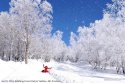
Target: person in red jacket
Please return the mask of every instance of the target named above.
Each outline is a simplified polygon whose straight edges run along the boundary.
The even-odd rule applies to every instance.
[[[44,66],[44,65],[43,63],[43,68],[45,69],[40,72],[48,73],[50,71],[47,69],[52,69],[47,67],[49,66]]]

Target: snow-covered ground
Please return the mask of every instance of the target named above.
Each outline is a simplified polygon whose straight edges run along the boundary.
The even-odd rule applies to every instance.
[[[123,75],[114,74],[110,73],[99,72],[92,70],[90,66],[86,65],[79,64],[65,63],[59,63],[52,61],[48,63],[45,63],[41,61],[31,60],[29,60],[29,64],[24,64],[24,62],[16,62],[16,63],[12,61],[7,62],[0,60],[0,83],[41,83],[45,82],[46,83],[125,83],[125,76]],[[44,64],[47,65],[53,68],[50,71],[50,73],[41,73],[42,68],[43,69],[42,65]]]
[[[29,61],[29,64],[24,64],[24,62],[20,63],[22,62],[16,62],[16,63],[12,61],[7,62],[1,61],[0,62],[0,81],[4,83],[37,83],[44,82],[49,83],[47,82],[51,83],[48,81],[53,81],[53,83],[54,83],[55,80],[56,82],[56,83],[59,81],[55,79],[48,73],[41,73],[41,71],[43,68],[43,64],[42,62],[34,61]]]

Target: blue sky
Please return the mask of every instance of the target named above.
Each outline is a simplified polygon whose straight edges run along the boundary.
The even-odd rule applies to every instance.
[[[0,11],[8,11],[8,10],[10,6],[9,7],[9,2],[12,0],[0,0]]]
[[[78,28],[78,26],[84,26],[82,25],[89,26],[90,23],[95,21],[96,20],[102,19],[103,12],[104,11],[102,10],[106,8],[106,4],[109,3],[111,3],[111,0],[48,0],[51,4],[53,7],[53,31],[59,30],[63,31],[63,40],[67,43],[65,44],[69,44],[70,34],[71,31],[76,33]]]
[[[98,19],[102,19],[103,12],[104,11],[102,10],[106,8],[106,4],[109,3],[111,3],[111,0],[48,0],[51,4],[53,7],[53,22],[52,27],[53,25],[53,31],[51,32],[56,32],[54,31],[59,30],[63,31],[63,39],[68,46],[69,42],[70,34],[71,31],[76,33],[77,31],[78,26],[83,26],[83,25],[87,26],[92,22],[93,22]],[[11,0],[0,0],[0,11],[7,11],[9,8],[9,1]]]

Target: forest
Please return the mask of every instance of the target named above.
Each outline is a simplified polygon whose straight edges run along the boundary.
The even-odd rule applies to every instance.
[[[83,62],[90,65],[94,69],[100,69],[104,70],[108,67],[112,67],[115,68],[116,72],[119,73],[125,74],[125,0],[112,0],[113,4],[107,4],[107,8],[103,10],[103,17],[101,20],[97,20],[93,23],[92,24],[91,22],[89,26],[79,26],[76,32],[71,32],[70,37],[70,44],[68,45],[62,40],[63,34],[63,32],[59,30],[53,33],[52,32],[53,27],[52,26],[53,15],[53,10],[52,6],[48,1],[44,0],[40,1],[41,0],[11,0],[10,5],[10,7],[9,11],[4,12],[0,12],[0,59],[6,61],[22,62],[23,60],[27,65],[29,59],[43,60],[46,62],[51,62],[51,60],[54,60],[58,62],[64,62],[69,61],[73,63],[82,62]]]

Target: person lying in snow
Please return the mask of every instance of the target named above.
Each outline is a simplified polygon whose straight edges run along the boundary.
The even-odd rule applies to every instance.
[[[40,72],[48,73],[50,71],[47,69],[52,69],[47,67],[49,66],[44,66],[44,65],[43,63],[43,68],[45,69]]]

